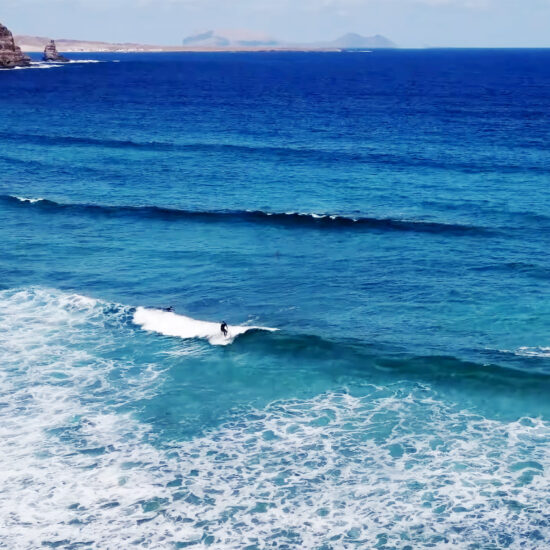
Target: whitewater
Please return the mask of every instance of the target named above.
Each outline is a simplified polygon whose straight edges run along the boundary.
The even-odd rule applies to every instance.
[[[247,411],[185,441],[159,443],[153,424],[137,421],[125,408],[125,402],[155,398],[159,384],[169,376],[161,354],[140,369],[111,353],[125,340],[140,339],[132,327],[130,308],[53,290],[37,288],[0,292],[0,336],[5,355],[2,362],[2,433],[1,464],[12,466],[2,469],[2,508],[9,510],[0,523],[1,544],[7,548],[28,548],[43,545],[108,548],[145,544],[156,547],[175,543],[235,548],[275,538],[286,543],[313,546],[326,539],[335,548],[379,544],[405,547],[414,539],[416,547],[456,547],[466,543],[493,541],[494,547],[527,535],[537,525],[539,536],[524,547],[536,548],[550,533],[544,525],[544,501],[550,496],[546,471],[550,466],[548,446],[550,426],[546,421],[523,418],[510,422],[485,419],[442,401],[426,386],[408,387],[400,383],[381,386],[367,383],[359,396],[332,390],[309,399],[276,401],[264,409]],[[440,521],[429,523],[435,510]]]

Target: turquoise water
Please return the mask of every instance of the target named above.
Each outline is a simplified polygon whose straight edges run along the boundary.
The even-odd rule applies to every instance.
[[[433,51],[321,54],[96,54],[96,63],[0,72],[5,107],[0,114],[0,449],[0,548],[117,548],[544,548],[549,539],[550,341],[548,337],[550,276],[549,124],[549,51]],[[230,325],[229,339],[223,338],[218,327],[224,318]]]

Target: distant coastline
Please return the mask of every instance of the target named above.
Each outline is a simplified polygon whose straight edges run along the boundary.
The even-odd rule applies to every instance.
[[[325,48],[293,47],[289,46],[285,47],[278,47],[274,46],[268,47],[255,46],[245,47],[246,46],[234,47],[196,47],[135,45],[127,46],[115,44],[104,46],[65,46],[63,40],[56,41],[59,45],[58,50],[67,53],[151,53],[174,52],[190,52],[203,53],[212,52],[225,52],[229,53],[234,52],[282,52],[286,51],[291,52],[339,52],[345,48]],[[43,49],[22,43],[22,51],[29,53],[43,52]]]
[[[264,43],[259,42],[251,43],[246,41],[232,40],[215,35],[209,40],[202,40],[197,37],[189,37],[183,40],[182,45],[158,45],[135,43],[116,43],[97,41],[88,41],[73,39],[55,39],[59,51],[68,52],[111,52],[120,53],[143,52],[246,52],[291,51],[301,52],[314,51],[340,51],[348,49],[395,48],[396,46],[392,41],[380,35],[365,37],[351,32],[333,41],[310,43],[286,43],[267,39]],[[16,35],[15,40],[24,52],[42,52],[52,39],[51,37]]]

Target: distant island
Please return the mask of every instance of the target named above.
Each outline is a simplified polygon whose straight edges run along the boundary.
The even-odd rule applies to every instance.
[[[355,33],[348,33],[332,41],[323,41],[311,43],[294,43],[282,42],[272,37],[246,31],[209,31],[186,37],[183,41],[183,47],[246,49],[251,48],[286,49],[349,49],[376,48],[393,48],[397,45],[384,36],[378,35],[366,37]]]
[[[332,41],[309,43],[292,43],[280,41],[268,36],[247,31],[234,31],[230,30],[220,31],[210,30],[185,37],[182,41],[181,45],[169,46],[134,43],[115,43],[69,39],[56,39],[57,49],[64,52],[154,52],[187,51],[203,52],[214,51],[337,51],[355,49],[396,48],[396,44],[382,35],[364,36],[354,33],[348,33]],[[53,40],[49,37],[18,35],[14,38],[24,52],[42,52]]]

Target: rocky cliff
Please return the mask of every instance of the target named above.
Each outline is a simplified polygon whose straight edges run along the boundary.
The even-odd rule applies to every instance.
[[[4,26],[0,24],[0,68],[11,68],[21,66],[26,66],[30,65],[30,58],[23,54],[20,48],[15,43],[12,33]]]
[[[56,47],[55,41],[51,40],[49,44],[47,44],[44,50],[43,59],[44,61],[53,62],[69,62],[69,59],[59,54]]]

